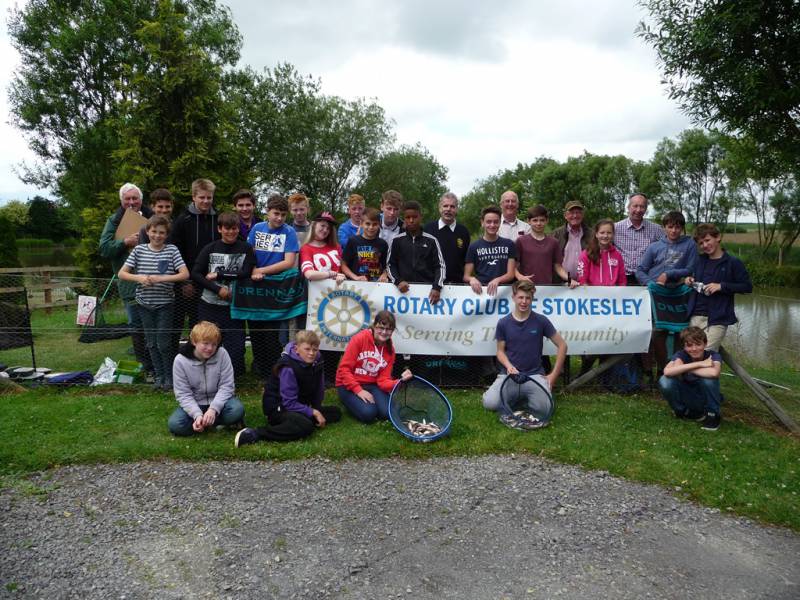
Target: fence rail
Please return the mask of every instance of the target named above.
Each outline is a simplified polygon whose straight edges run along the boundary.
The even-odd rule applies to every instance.
[[[68,297],[75,285],[79,285],[80,278],[68,278],[58,277],[53,280],[53,274],[79,272],[79,268],[75,266],[41,266],[39,267],[12,267],[0,268],[0,276],[21,278],[25,285],[21,287],[17,285],[9,287],[0,287],[0,297],[5,294],[27,291],[28,295],[28,304],[30,309],[44,309],[46,313],[50,314],[53,308],[73,305],[74,300]],[[54,300],[54,290],[58,297]]]

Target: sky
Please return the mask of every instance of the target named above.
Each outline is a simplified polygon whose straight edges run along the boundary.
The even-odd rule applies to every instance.
[[[360,97],[376,100],[394,122],[397,144],[423,144],[449,172],[448,188],[462,196],[480,179],[544,155],[560,160],[587,152],[598,154],[621,154],[648,161],[661,138],[674,136],[691,125],[662,87],[654,52],[633,34],[637,24],[646,14],[633,1],[613,0],[548,2],[525,0],[496,0],[492,3],[470,0],[341,0],[337,2],[298,0],[290,3],[271,0],[232,0],[227,3],[244,39],[241,63],[260,70],[287,61],[300,72],[320,79],[324,93],[350,99]],[[0,202],[49,194],[24,185],[14,173],[21,161],[35,161],[20,132],[9,125],[7,87],[18,61],[4,25],[0,37],[0,82],[5,83],[0,98]],[[12,0],[0,0],[4,23]]]

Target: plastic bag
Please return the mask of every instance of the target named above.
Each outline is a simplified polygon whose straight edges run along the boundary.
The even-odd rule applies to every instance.
[[[109,357],[106,357],[96,373],[93,381],[90,385],[94,386],[102,384],[106,384],[113,383],[116,369],[117,369],[117,363]]]

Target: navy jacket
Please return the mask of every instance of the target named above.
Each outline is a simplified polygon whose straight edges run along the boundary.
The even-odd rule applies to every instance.
[[[709,258],[707,254],[699,254],[692,270],[697,280],[705,284],[712,283],[721,283],[721,290],[707,298],[708,308],[708,325],[731,325],[738,322],[734,311],[734,293],[751,293],[753,287],[749,275],[742,261],[726,252],[725,251],[720,259],[719,277],[710,282],[701,279]],[[689,304],[689,314],[693,314],[697,293],[695,292],[691,297]]]

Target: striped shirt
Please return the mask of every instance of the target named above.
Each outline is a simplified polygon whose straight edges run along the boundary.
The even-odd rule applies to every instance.
[[[635,273],[648,246],[653,242],[665,238],[665,233],[662,227],[646,219],[643,220],[639,228],[635,228],[629,218],[615,223],[614,244],[622,255],[625,267],[626,275]]]
[[[132,273],[139,275],[175,275],[185,264],[177,247],[171,244],[165,244],[160,251],[153,251],[148,244],[140,244],[133,249],[123,265],[128,267]],[[165,282],[149,286],[137,285],[135,298],[138,304],[153,308],[165,305],[174,301],[173,282]]]

